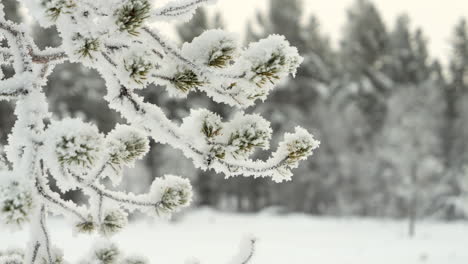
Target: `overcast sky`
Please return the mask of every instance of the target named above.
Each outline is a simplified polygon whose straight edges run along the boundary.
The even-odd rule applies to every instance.
[[[448,45],[454,24],[462,17],[468,17],[468,0],[374,0],[387,25],[393,25],[395,17],[399,14],[405,12],[409,14],[412,20],[412,27],[422,27],[430,42],[429,44],[433,55],[444,60],[445,60],[449,51]],[[303,0],[305,4],[305,11],[308,13],[312,12],[318,16],[322,25],[323,31],[330,35],[335,42],[339,39],[342,27],[346,19],[345,11],[355,0]],[[221,9],[227,23],[230,31],[240,32],[244,30],[246,20],[252,18],[256,9],[266,9],[268,0],[218,0],[219,2],[213,7],[209,9],[217,8]]]

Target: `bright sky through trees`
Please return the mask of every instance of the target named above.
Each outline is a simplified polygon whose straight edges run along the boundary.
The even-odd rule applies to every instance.
[[[412,27],[422,27],[426,35],[430,41],[431,54],[433,54],[445,62],[447,58],[449,50],[449,41],[454,26],[460,18],[468,16],[468,3],[464,0],[451,0],[447,1],[435,0],[394,0],[390,1],[386,0],[374,0],[387,25],[394,25],[395,17],[404,12],[408,13],[412,20]],[[339,40],[343,25],[346,19],[345,11],[351,4],[354,0],[336,0],[330,1],[308,0],[303,0],[306,8],[306,12],[312,12],[318,16],[325,32],[329,33],[335,44]],[[235,32],[240,32],[245,28],[244,24],[247,19],[253,17],[256,9],[266,9],[268,0],[219,0],[218,4],[210,9],[217,8],[230,11],[223,13],[228,25],[229,30]]]

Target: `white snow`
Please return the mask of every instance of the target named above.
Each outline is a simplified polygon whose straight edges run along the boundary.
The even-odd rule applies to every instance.
[[[367,219],[346,219],[320,218],[297,214],[284,216],[279,216],[268,214],[239,214],[219,213],[205,208],[188,213],[173,223],[159,222],[147,222],[133,223],[121,233],[114,237],[113,241],[128,254],[141,254],[147,257],[151,263],[182,264],[188,259],[195,257],[203,264],[227,263],[230,258],[238,253],[239,242],[246,234],[253,233],[259,239],[256,243],[256,252],[250,264],[274,264],[278,263],[297,264],[396,264],[468,264],[468,223],[449,223],[423,222],[418,225],[416,237],[411,239],[406,236],[406,222],[398,221]],[[65,221],[52,218],[49,224],[53,241],[64,248],[65,258],[73,262],[79,259],[89,251],[94,242],[89,236],[83,235],[73,237]],[[11,246],[22,246],[27,240],[28,230],[18,233],[9,233],[0,226],[0,248]]]

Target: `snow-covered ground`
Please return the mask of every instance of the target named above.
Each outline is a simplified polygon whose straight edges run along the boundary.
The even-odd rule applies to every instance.
[[[142,222],[132,225],[113,239],[122,248],[126,248],[126,253],[144,254],[151,259],[151,263],[183,264],[187,258],[196,257],[204,264],[218,264],[227,263],[230,256],[235,254],[240,240],[247,233],[255,233],[259,238],[256,254],[251,264],[416,264],[420,263],[439,264],[468,264],[468,223],[445,223],[425,222],[418,225],[417,236],[411,239],[406,236],[406,222],[359,219],[344,219],[318,218],[302,215],[274,216],[267,214],[245,215],[220,213],[205,209],[185,214],[181,220],[174,223],[154,222]],[[77,260],[88,251],[93,243],[89,236],[81,235],[74,237],[66,224],[55,218],[50,223],[54,242],[64,248],[66,257],[72,261]],[[0,226],[0,249],[9,246],[19,246],[27,240],[27,231],[11,234]]]

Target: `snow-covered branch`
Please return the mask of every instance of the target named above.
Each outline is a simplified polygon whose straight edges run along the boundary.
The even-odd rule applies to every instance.
[[[156,135],[154,139],[162,143],[167,143],[176,148],[182,150],[185,155],[194,161],[195,166],[205,169],[211,168],[228,176],[239,175],[261,177],[269,177],[278,182],[290,179],[291,174],[290,169],[296,167],[299,161],[304,159],[308,156],[319,146],[319,142],[315,140],[302,128],[296,128],[295,134],[287,134],[275,153],[266,161],[255,161],[245,158],[255,146],[267,147],[270,130],[268,123],[257,116],[252,116],[252,121],[241,122],[242,117],[227,123],[225,129],[231,133],[223,136],[221,127],[216,128],[218,135],[206,135],[200,126],[200,136],[211,137],[215,139],[220,138],[220,144],[211,144],[195,141],[195,137],[187,133],[189,124],[197,123],[201,125],[210,121],[215,115],[207,110],[193,111],[191,115],[185,119],[183,124],[179,127],[168,119],[159,107],[143,102],[142,98],[132,93],[126,87],[121,87],[119,95],[113,99],[111,105],[136,126],[140,127],[149,133]],[[252,129],[259,129],[253,132],[245,131],[238,134],[235,127],[240,128],[240,124],[244,125],[255,124]],[[265,127],[256,126],[263,123]],[[265,137],[261,142],[261,134]],[[147,119],[152,122],[142,122]],[[140,116],[137,120],[135,116]],[[238,138],[239,142],[234,139]],[[249,143],[251,141],[259,140]]]
[[[228,263],[231,264],[246,264],[250,263],[255,253],[255,248],[257,241],[256,237],[250,236],[246,236],[241,242],[240,246],[239,251],[235,257]]]
[[[164,6],[152,11],[151,16],[151,20],[172,20],[176,19],[179,21],[188,21],[192,17],[198,7],[207,4],[214,3],[218,0],[173,0]]]
[[[304,128],[296,127],[294,134],[287,133],[275,152],[266,161],[250,159],[257,149],[268,150],[273,132],[268,121],[256,114],[237,113],[231,120],[225,121],[218,115],[206,109],[192,110],[180,125],[169,119],[159,106],[148,102],[135,91],[147,88],[150,83],[164,85],[171,96],[184,97],[193,90],[203,91],[215,101],[241,108],[245,108],[265,99],[274,86],[295,73],[303,59],[284,37],[275,34],[242,49],[236,36],[220,30],[209,30],[180,48],[149,25],[151,21],[171,18],[189,18],[197,8],[214,0],[175,0],[160,8],[154,8],[149,0],[114,0],[104,1],[78,0],[24,0],[26,6],[37,21],[44,26],[55,25],[62,38],[62,46],[39,50],[24,28],[0,17],[0,32],[7,41],[7,47],[0,48],[1,64],[13,66],[14,74],[10,79],[0,79],[0,99],[15,99],[17,120],[10,136],[6,149],[8,161],[13,165],[13,170],[4,172],[7,176],[0,180],[0,202],[3,207],[3,221],[17,228],[30,221],[32,228],[31,241],[24,258],[28,262],[63,263],[63,254],[53,246],[47,227],[47,215],[53,212],[71,219],[77,232],[84,233],[99,232],[102,236],[109,237],[123,229],[128,221],[128,213],[137,210],[153,216],[168,217],[189,205],[192,199],[192,187],[187,179],[171,175],[155,179],[147,193],[136,194],[108,189],[101,181],[108,177],[115,186],[121,182],[124,167],[131,167],[149,151],[149,138],[180,150],[184,155],[192,160],[195,167],[205,170],[212,169],[229,177],[236,176],[271,177],[276,183],[291,179],[293,169],[320,145]],[[54,120],[48,110],[47,99],[42,89],[54,66],[67,61],[78,63],[97,70],[106,82],[109,107],[119,112],[129,125],[118,125],[108,134],[101,133],[94,125],[75,119]],[[106,242],[96,245],[87,261],[109,264],[116,263],[146,263],[146,260],[125,259],[114,244]],[[73,202],[64,200],[49,187],[48,176],[53,177],[60,191],[80,190],[89,197],[89,206],[79,206]],[[255,241],[251,238],[233,263],[248,263],[253,256]],[[7,260],[16,261],[16,255]]]

